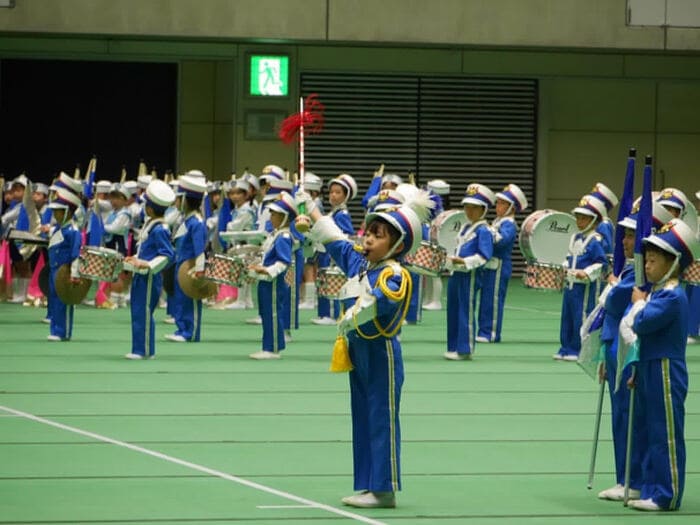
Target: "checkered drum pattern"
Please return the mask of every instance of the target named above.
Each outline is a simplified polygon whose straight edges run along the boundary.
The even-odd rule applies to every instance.
[[[116,281],[123,267],[123,257],[118,251],[96,247],[91,247],[83,246],[81,250],[79,258],[80,263],[79,270],[79,274],[81,277],[93,280],[112,282]]]
[[[562,266],[548,265],[528,264],[523,278],[525,286],[532,288],[546,290],[556,290],[558,291],[563,289],[566,274],[565,270]]]
[[[245,262],[240,257],[230,257],[220,254],[216,254],[206,261],[204,278],[217,283],[238,286],[244,284],[247,273]]]
[[[347,280],[346,276],[338,269],[319,269],[316,284],[319,296],[329,298],[337,298],[341,289]]]
[[[415,253],[404,256],[404,263],[408,266],[410,270],[420,274],[432,276],[439,276],[446,263],[446,253],[445,249],[439,246],[425,243],[423,243]]]

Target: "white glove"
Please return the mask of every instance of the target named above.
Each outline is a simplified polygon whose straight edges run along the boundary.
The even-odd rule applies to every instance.
[[[626,344],[631,345],[637,340],[637,335],[632,329],[636,315],[645,307],[646,301],[639,301],[635,302],[630,310],[621,320],[619,331],[621,336]]]
[[[305,191],[297,191],[294,198],[296,207],[298,209],[303,205],[306,211],[305,214],[308,215],[312,212],[316,205],[313,199],[310,194]]]

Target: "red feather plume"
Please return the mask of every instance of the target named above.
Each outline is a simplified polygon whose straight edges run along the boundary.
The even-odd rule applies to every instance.
[[[317,134],[322,131],[324,123],[324,117],[323,113],[325,108],[323,104],[319,101],[316,94],[310,94],[304,101],[304,111],[291,115],[282,121],[278,134],[279,138],[286,144],[293,143],[303,125],[305,134]]]

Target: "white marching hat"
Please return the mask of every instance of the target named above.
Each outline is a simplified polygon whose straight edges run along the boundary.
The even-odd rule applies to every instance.
[[[107,180],[101,180],[96,183],[94,189],[96,194],[97,193],[109,193],[112,186],[111,182]]]
[[[356,181],[352,176],[346,173],[342,173],[333,179],[329,182],[329,186],[332,184],[338,184],[342,186],[346,190],[346,194],[345,203],[355,198],[357,194],[358,190]]]
[[[617,205],[619,201],[617,197],[613,191],[604,184],[598,181],[591,190],[590,194],[603,202],[605,206],[607,212],[609,212],[613,207]]]
[[[110,194],[115,193],[119,194],[123,196],[128,200],[132,195],[132,194],[128,187],[124,184],[114,183],[110,189]]]
[[[79,207],[81,203],[79,196],[65,188],[56,188],[54,197],[48,205],[48,208],[53,209],[75,209]]]
[[[450,185],[445,181],[441,179],[434,179],[427,182],[427,188],[438,195],[446,195],[450,193]]]
[[[477,183],[472,183],[467,187],[464,198],[462,199],[461,204],[473,204],[487,208],[495,204],[496,196],[487,186]]]
[[[205,178],[186,174],[178,178],[178,188],[185,196],[197,198],[202,198],[207,189],[207,184]]]
[[[138,188],[145,189],[147,188],[149,184],[153,179],[154,178],[150,175],[146,174],[142,175],[138,175],[137,180],[137,184]]]
[[[323,182],[321,178],[315,174],[309,171],[305,172],[303,180],[304,188],[307,191],[321,191],[323,184]]]
[[[594,217],[599,221],[607,216],[607,211],[604,202],[597,198],[591,195],[585,195],[579,202],[578,206],[571,211],[572,214],[580,214]]]
[[[169,185],[161,180],[155,179],[150,182],[146,188],[144,195],[146,203],[155,206],[153,207],[165,208],[169,207],[175,201],[175,193]]]
[[[519,187],[515,184],[507,184],[501,192],[496,193],[496,198],[504,200],[512,204],[517,212],[521,212],[528,207],[528,203],[527,198]]]
[[[82,194],[83,187],[81,182],[75,179],[64,172],[60,172],[59,176],[55,179],[53,183],[50,187],[51,190],[58,190],[59,188],[63,188],[67,189],[77,195]]]
[[[403,182],[402,178],[399,175],[391,173],[387,173],[389,174],[384,174],[381,179],[381,187],[382,187],[387,183],[398,185],[402,184]]]

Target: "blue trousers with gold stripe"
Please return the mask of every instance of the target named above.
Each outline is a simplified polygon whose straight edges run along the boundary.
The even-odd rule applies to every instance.
[[[469,354],[474,352],[475,340],[475,308],[476,304],[475,295],[479,288],[480,276],[478,270],[470,272],[455,272],[449,277],[447,285],[447,350],[451,352],[455,351],[461,354]]]
[[[177,329],[175,334],[180,335],[189,341],[196,342],[200,342],[201,328],[202,301],[193,299],[185,295],[179,285],[177,277],[174,279],[173,310],[173,317],[175,318]],[[180,263],[175,270],[175,275],[178,275]]]
[[[627,382],[631,375],[631,367],[627,366],[623,371],[620,388],[615,393],[615,381],[617,366],[617,349],[618,339],[605,343],[605,355],[606,373],[609,390],[611,413],[612,433],[614,452],[616,483],[624,485],[625,479],[625,473],[627,442],[630,393]],[[638,491],[641,486],[641,467],[642,451],[633,442],[631,454],[630,487]]]
[[[132,331],[132,353],[144,356],[150,356],[155,355],[155,323],[153,315],[158,303],[162,288],[162,278],[161,274],[149,275],[134,274],[130,292],[131,300],[130,304]]]
[[[69,339],[72,337],[73,317],[74,309],[73,305],[67,305],[61,301],[56,292],[55,283],[55,279],[56,271],[51,267],[49,278],[49,296],[47,300],[48,306],[48,317],[50,320],[50,334],[65,339]]]
[[[686,365],[684,360],[665,358],[638,362],[636,372],[636,397],[633,446],[639,446],[643,455],[641,495],[642,499],[651,499],[663,509],[674,510],[680,507],[684,488],[686,455],[684,437],[684,404],[688,389],[688,377]]]
[[[348,338],[350,355],[354,368],[349,374],[351,398],[353,445],[354,489],[359,491],[364,490],[375,492],[393,492],[401,489],[400,474],[400,439],[399,408],[404,375],[401,347],[396,337],[388,339],[382,337],[371,340],[362,339],[354,332],[350,332]]]
[[[487,339],[492,342],[500,342],[503,318],[504,307],[507,290],[510,277],[510,272],[502,273],[502,265],[497,269],[482,269],[481,280],[482,284],[480,292],[480,297],[478,317],[478,335]]]
[[[262,320],[263,337],[262,338],[262,350],[272,352],[278,352],[285,349],[284,330],[285,317],[289,318],[288,286],[284,282],[284,273],[271,281],[259,281],[257,289],[258,297],[258,310]]]

